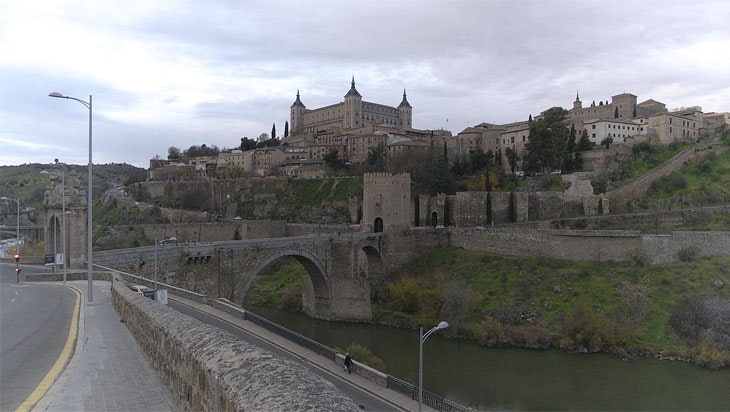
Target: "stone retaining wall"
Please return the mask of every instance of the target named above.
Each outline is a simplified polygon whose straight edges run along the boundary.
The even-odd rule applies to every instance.
[[[236,337],[217,328],[205,324],[132,292],[119,277],[115,277],[112,288],[112,301],[122,320],[138,341],[143,351],[170,389],[181,410],[186,411],[305,411],[317,410],[338,411],[359,411],[358,406],[329,382],[311,373],[308,369],[294,362],[280,358],[268,351],[241,341]]]

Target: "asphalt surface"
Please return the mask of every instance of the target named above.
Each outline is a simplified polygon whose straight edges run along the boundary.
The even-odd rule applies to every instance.
[[[87,281],[68,281],[66,292],[80,294],[76,341],[70,340],[50,371],[18,410],[49,411],[174,411],[178,409],[169,389],[150,365],[133,336],[120,320],[111,302],[110,282],[94,280],[94,302],[86,303]],[[305,365],[315,373],[327,378],[365,410],[378,411],[406,411],[419,409],[417,402],[396,392],[384,388],[356,374],[347,374],[333,361],[290,342],[269,331],[211,307],[170,295],[170,306],[233,333],[242,339],[262,346]],[[47,282],[35,286],[60,286],[62,282]],[[63,351],[68,351],[68,360],[63,360]],[[424,411],[433,410],[424,405]],[[70,336],[66,331],[61,337]],[[36,380],[43,373],[36,373]],[[3,288],[13,286],[4,283]],[[62,346],[57,340],[54,346]]]
[[[168,388],[162,381],[155,370],[150,366],[135,339],[121,321],[111,302],[110,282],[102,281],[94,281],[94,301],[88,304],[83,297],[79,317],[78,338],[75,343],[73,356],[48,391],[39,400],[31,399],[27,403],[34,404],[33,411],[176,411],[177,407]],[[87,288],[87,281],[71,281],[66,283],[84,295]]]
[[[44,377],[61,355],[74,321],[74,312],[80,295],[71,289],[48,284],[31,284],[1,283],[0,291],[0,411],[15,410],[27,399],[40,384]]]

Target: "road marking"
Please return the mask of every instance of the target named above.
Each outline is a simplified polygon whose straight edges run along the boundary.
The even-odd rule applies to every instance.
[[[76,294],[76,302],[68,337],[63,349],[57,360],[41,382],[31,394],[16,410],[16,412],[28,412],[37,404],[50,388],[63,371],[70,358],[73,353],[77,336],[79,326],[78,321],[80,310],[80,304],[81,296],[80,292],[73,288],[68,287]]]

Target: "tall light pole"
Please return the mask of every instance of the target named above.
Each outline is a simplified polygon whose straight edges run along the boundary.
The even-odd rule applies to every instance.
[[[15,254],[16,266],[16,280],[19,284],[19,275],[20,271],[19,267],[20,247],[19,223],[20,207],[19,198],[10,198],[3,196],[0,200],[15,200],[17,208],[16,225],[16,250]]]
[[[422,410],[423,396],[423,344],[430,335],[439,330],[444,329],[449,327],[448,323],[442,320],[437,326],[432,328],[424,336],[423,330],[423,326],[419,327],[419,389],[418,387],[419,393],[418,397],[419,399],[419,412]]]
[[[65,287],[67,278],[66,265],[67,259],[66,252],[67,254],[66,241],[66,231],[65,218],[66,214],[65,207],[65,193],[66,189],[65,182],[65,171],[61,171],[62,183],[61,198],[62,202],[62,213],[61,222],[62,228],[61,232],[62,238],[63,271],[63,284]],[[44,174],[52,174],[44,170],[39,173]],[[55,268],[55,255],[54,257],[54,270]],[[54,249],[55,247],[55,235],[54,237]],[[54,226],[54,233],[55,231],[55,224]]]
[[[80,99],[64,95],[58,92],[51,92],[48,97],[63,98],[77,101],[89,109],[89,128],[88,151],[88,174],[87,205],[88,209],[87,218],[87,259],[88,297],[87,302],[93,302],[93,259],[92,220],[92,134],[92,95],[89,95],[89,102]]]
[[[158,246],[160,243],[164,243],[168,241],[178,241],[174,236],[169,238],[160,240],[155,239],[154,250],[154,288],[155,300],[157,300],[158,280]]]

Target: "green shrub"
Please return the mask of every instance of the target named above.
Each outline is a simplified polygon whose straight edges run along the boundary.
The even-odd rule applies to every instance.
[[[722,350],[717,344],[704,339],[698,346],[696,350],[696,359],[701,365],[711,369],[718,369],[730,365],[730,352]]]
[[[400,310],[406,313],[412,314],[418,311],[421,292],[421,287],[417,279],[413,278],[402,278],[396,282],[388,284],[389,295],[392,300],[392,304]]]
[[[333,348],[340,353],[349,353],[353,360],[368,366],[381,372],[386,372],[386,366],[383,360],[376,356],[370,349],[363,345],[355,343],[351,343],[344,351],[338,347]]]
[[[572,309],[563,320],[560,325],[561,338],[559,342],[560,348],[573,349],[584,349],[595,352],[610,346],[613,344],[614,326],[613,322],[604,314],[597,314],[592,311],[585,302],[579,301],[574,304]]]
[[[700,251],[698,247],[694,246],[689,246],[684,248],[680,249],[677,255],[678,259],[682,262],[691,262],[695,260],[698,255]]]

